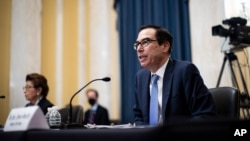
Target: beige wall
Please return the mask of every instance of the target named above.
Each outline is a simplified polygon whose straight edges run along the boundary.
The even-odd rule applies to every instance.
[[[208,87],[216,87],[217,81],[223,60],[224,55],[221,51],[221,42],[224,42],[220,38],[212,35],[212,26],[217,25],[222,23],[222,19],[226,18],[225,17],[224,2],[223,0],[204,0],[202,3],[198,0],[190,0],[190,13],[191,31],[192,59],[195,64],[200,68],[201,73],[204,78],[204,80]],[[223,76],[222,80],[221,85],[231,85],[231,81],[227,65],[224,72],[223,71]]]
[[[7,115],[9,112],[9,104],[8,104],[10,99],[9,96],[9,74],[10,68],[9,70],[10,64],[10,28],[11,18],[10,20],[11,14],[11,1],[7,0],[0,0],[0,45],[0,65],[1,63],[0,72],[0,81],[1,79],[0,86],[0,95],[4,95],[7,97],[4,99],[0,99],[0,121],[0,125],[3,125],[5,122]]]
[[[111,77],[111,82],[97,81],[93,82],[89,86],[97,89],[100,93],[99,102],[103,105],[108,108],[111,120],[116,120],[120,118],[120,102],[119,74],[118,41],[117,32],[115,28],[116,16],[113,6],[113,0],[105,0],[101,1],[97,0],[0,0],[0,33],[0,53],[2,66],[0,76],[2,83],[0,83],[0,95],[6,95],[7,99],[0,99],[1,108],[0,117],[0,124],[4,124],[9,112],[13,108],[24,106],[28,102],[24,99],[22,87],[25,83],[25,74],[32,72],[39,72],[47,77],[50,88],[48,99],[61,108],[68,104],[72,95],[90,81],[94,79],[102,78],[107,76]],[[83,90],[74,98],[73,103],[83,105],[85,110],[89,107]]]

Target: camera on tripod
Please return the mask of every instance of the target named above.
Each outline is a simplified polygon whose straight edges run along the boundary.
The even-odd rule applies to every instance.
[[[217,25],[212,27],[212,35],[214,36],[229,37],[230,41],[229,44],[234,45],[234,46],[243,48],[244,47],[250,46],[250,27],[248,26],[246,26],[247,20],[243,18],[239,17],[233,17],[229,19],[227,19],[222,21],[223,24],[228,25],[229,25],[229,28],[227,29],[225,28],[221,25]]]

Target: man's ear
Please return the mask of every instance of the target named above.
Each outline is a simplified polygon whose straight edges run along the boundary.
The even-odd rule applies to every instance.
[[[165,53],[170,52],[171,47],[170,49],[170,43],[169,42],[164,42],[162,45],[164,54]]]

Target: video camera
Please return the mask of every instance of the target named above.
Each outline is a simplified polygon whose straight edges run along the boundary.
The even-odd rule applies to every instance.
[[[247,20],[243,18],[239,17],[233,17],[229,19],[227,19],[222,21],[223,24],[231,26],[229,28],[229,29],[224,28],[222,25],[217,25],[212,27],[212,35],[214,36],[229,37],[231,41],[228,43],[238,47],[245,47],[250,46],[250,27],[248,26],[246,26]]]

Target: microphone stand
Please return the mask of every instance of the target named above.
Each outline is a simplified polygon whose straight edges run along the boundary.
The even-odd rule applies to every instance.
[[[69,117],[69,122],[66,126],[66,128],[79,127],[84,127],[80,124],[74,123],[72,123],[72,102],[74,97],[86,87],[91,83],[95,81],[102,80],[102,81],[106,81],[106,82],[110,81],[110,77],[105,77],[101,79],[95,79],[91,81],[84,86],[75,93],[73,95],[70,100],[69,109],[69,115],[68,119]]]

